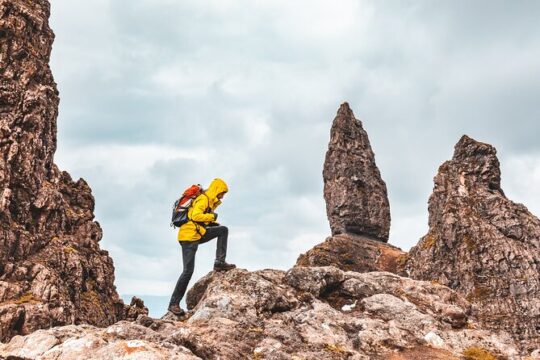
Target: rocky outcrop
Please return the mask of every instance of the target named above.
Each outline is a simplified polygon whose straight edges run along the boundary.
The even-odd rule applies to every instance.
[[[183,322],[169,314],[162,319],[151,319],[141,300],[135,298],[125,307],[114,287],[114,268],[109,254],[98,246],[103,233],[94,218],[94,199],[85,180],[73,181],[68,173],[59,170],[52,160],[56,149],[56,121],[59,97],[48,63],[54,35],[48,26],[49,4],[46,0],[0,0],[0,263],[0,340],[10,340],[0,346],[0,359],[108,359],[119,358],[186,359],[421,359],[456,359],[481,354],[485,357],[516,359],[522,354],[537,356],[539,313],[539,253],[540,223],[524,206],[510,202],[500,188],[500,173],[494,148],[465,137],[457,144],[454,159],[441,166],[430,202],[430,231],[407,257],[398,249],[387,244],[390,218],[386,187],[377,168],[367,135],[346,103],[341,106],[333,123],[330,143],[324,167],[325,197],[333,236],[298,259],[298,265],[287,272],[276,270],[212,272],[195,284],[186,297],[190,311]],[[407,271],[414,277],[431,281],[414,280],[390,273],[402,273],[405,259]]]
[[[253,272],[237,269],[224,273],[211,273],[201,280],[203,285],[194,285],[195,293],[190,294],[193,307],[186,321],[157,320],[142,316],[135,322],[120,322],[104,330],[83,325],[62,327],[39,331],[25,337],[16,336],[10,343],[0,346],[0,357],[17,356],[22,359],[30,358],[51,359],[77,359],[84,353],[91,352],[94,359],[128,358],[217,359],[458,359],[471,352],[481,352],[490,356],[512,359],[518,358],[517,351],[512,339],[506,332],[484,331],[471,315],[470,303],[451,289],[431,282],[417,281],[384,272],[359,273],[342,271],[333,267],[295,267],[287,272],[276,270],[262,270]]]
[[[387,244],[390,224],[390,212],[386,186],[375,163],[374,155],[366,132],[363,128],[360,120],[356,119],[348,104],[342,103],[332,124],[330,140],[323,171],[324,185],[324,195],[328,217],[333,235],[298,258],[296,266],[335,266],[342,270],[362,272],[377,271],[387,271],[399,274],[403,273],[403,261],[406,255],[400,249]]]
[[[410,252],[407,268],[413,278],[435,281],[456,290],[477,306],[479,320],[485,327],[496,330],[505,330],[511,333],[525,351],[540,347],[540,220],[528,211],[524,205],[515,203],[508,199],[501,188],[501,175],[495,147],[463,136],[456,145],[452,160],[445,162],[440,168],[434,180],[434,189],[429,201],[429,231]]]
[[[332,124],[330,140],[323,171],[324,187],[324,197],[326,201],[327,214],[330,224],[332,235],[347,233],[366,236],[384,242],[388,242],[390,223],[390,210],[386,186],[375,163],[375,158],[366,132],[363,128],[361,121],[356,119],[352,111],[347,103],[342,103]]]
[[[397,247],[361,236],[349,234],[340,234],[328,238],[322,243],[309,250],[304,254],[300,255],[296,263],[297,266],[333,266],[346,271],[364,272],[379,271],[386,271],[401,275],[405,274],[403,267],[406,259],[407,254]]]
[[[87,323],[102,326],[107,326],[128,315],[145,310],[125,308],[115,289],[113,263],[107,252],[99,248],[102,231],[98,223],[93,220],[94,199],[87,183],[83,180],[73,181],[68,173],[59,170],[53,162],[56,145],[56,125],[59,97],[48,63],[54,36],[48,25],[49,3],[44,0],[0,0],[0,273],[0,340],[6,340],[16,334],[27,334],[37,329],[66,324]]]

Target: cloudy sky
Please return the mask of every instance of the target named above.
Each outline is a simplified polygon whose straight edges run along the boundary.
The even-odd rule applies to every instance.
[[[348,101],[368,132],[381,173],[388,186],[392,218],[390,242],[408,251],[427,230],[427,202],[438,165],[451,157],[454,145],[463,133],[496,146],[502,165],[503,187],[510,198],[527,206],[534,214],[540,214],[540,124],[540,29],[538,22],[540,1],[449,1],[189,0],[52,0],[51,25],[56,34],[51,64],[61,95],[56,162],[75,177],[87,179],[96,198],[96,217],[105,231],[101,246],[111,252],[116,268],[116,283],[120,294],[169,297],[181,269],[181,255],[175,232],[169,227],[171,202],[191,183],[207,184],[216,176],[229,182],[230,191],[218,212],[221,223],[230,226],[229,261],[247,269],[275,268],[289,269],[299,255],[329,235],[322,192],[322,169],[331,123],[341,102]],[[211,269],[215,247],[213,242],[200,247],[193,281]],[[150,303],[154,316],[165,310]]]

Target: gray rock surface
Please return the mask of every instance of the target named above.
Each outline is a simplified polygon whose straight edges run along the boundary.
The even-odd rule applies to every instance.
[[[508,199],[501,188],[501,175],[495,147],[463,136],[456,145],[453,158],[441,165],[434,181],[434,189],[429,201],[429,231],[410,252],[407,267],[411,277],[426,280],[432,280],[456,290],[476,305],[479,319],[485,328],[497,330],[505,330],[511,333],[525,352],[540,348],[540,220],[528,211],[524,205],[515,203]]]
[[[361,121],[356,119],[352,111],[347,103],[342,103],[332,124],[329,145],[325,160],[323,172],[324,186],[324,197],[326,201],[327,214],[330,224],[332,235],[348,233],[370,237],[383,242],[388,242],[390,223],[390,210],[386,186],[375,163],[375,158],[366,132],[363,128]]]
[[[104,329],[83,325],[61,327],[39,331],[25,337],[15,336],[9,344],[0,345],[0,357],[19,356],[23,359],[30,355],[42,359],[82,359],[81,354],[91,350],[93,359],[246,359],[422,359],[417,355],[422,353],[425,359],[458,359],[472,349],[480,349],[495,356],[511,359],[520,358],[513,340],[506,332],[485,331],[472,315],[470,303],[448,287],[429,282],[413,280],[385,272],[358,273],[342,271],[334,267],[295,267],[287,272],[276,270],[262,270],[253,272],[237,269],[224,273],[212,272],[202,279],[204,285],[195,287],[199,292],[190,295],[193,306],[185,321],[157,320],[141,315],[136,322],[123,321]]]
[[[53,161],[56,145],[56,122],[59,101],[58,92],[48,64],[54,35],[48,25],[49,3],[44,0],[0,0],[0,265],[0,340],[6,340],[16,334],[26,334],[38,329],[58,325],[84,322],[102,326],[110,325],[118,320],[144,311],[144,307],[125,308],[114,287],[114,267],[109,254],[98,247],[103,231],[94,219],[94,200],[89,185],[83,180],[73,181],[68,173],[59,170]]]

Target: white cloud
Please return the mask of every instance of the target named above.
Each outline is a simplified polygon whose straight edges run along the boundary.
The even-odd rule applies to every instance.
[[[59,152],[56,157],[56,161],[62,168],[69,169],[74,175],[88,172],[99,171],[101,177],[105,177],[111,184],[118,184],[131,187],[147,178],[151,169],[156,163],[182,159],[186,159],[201,162],[208,161],[212,155],[210,150],[202,148],[183,149],[174,147],[148,144],[144,145],[126,145],[115,144],[111,145],[93,145],[77,147],[68,152]]]
[[[428,230],[428,218],[427,209],[422,211],[411,211],[408,213],[405,211],[393,211],[392,226],[389,242],[392,244],[397,245],[406,251],[411,247],[416,245],[421,237],[427,234]]]
[[[172,290],[171,283],[175,276],[178,277],[181,266],[181,257],[180,246],[176,245],[175,251],[170,251],[169,255],[156,258],[149,257],[147,254],[139,254],[118,246],[113,243],[109,245],[109,250],[113,258],[116,269],[116,279],[115,284],[120,294],[151,294],[161,296],[165,296],[170,295]]]
[[[290,251],[292,253],[300,255],[306,252],[316,245],[320,243],[328,236],[328,232],[323,232],[319,233],[308,233],[300,234],[292,239],[288,242],[287,247]]]
[[[247,112],[249,113],[239,114],[239,115],[243,120],[246,131],[246,138],[249,139],[249,143],[251,146],[255,146],[267,143],[268,137],[270,136],[271,130],[268,119],[263,115]]]
[[[165,93],[176,96],[201,96],[206,94],[210,88],[218,83],[223,75],[216,69],[211,69],[200,63],[190,63],[180,62],[159,68],[151,78],[152,81],[159,92]]]
[[[508,198],[516,202],[524,204],[535,216],[540,216],[540,187],[537,185],[540,184],[540,153],[530,153],[532,154],[507,156],[501,159],[502,186]]]

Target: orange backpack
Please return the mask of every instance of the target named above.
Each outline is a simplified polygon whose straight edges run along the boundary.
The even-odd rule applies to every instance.
[[[202,193],[203,189],[200,184],[196,184],[198,185],[193,185],[186,189],[178,200],[176,200],[173,206],[172,216],[171,223],[171,227],[179,227],[187,222],[188,222],[188,210],[192,203],[194,199]]]

